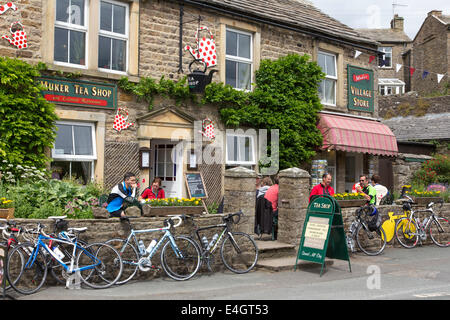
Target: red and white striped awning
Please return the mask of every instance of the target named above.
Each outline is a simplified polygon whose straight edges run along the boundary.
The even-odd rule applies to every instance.
[[[398,152],[397,142],[395,136],[392,132],[389,127],[377,121],[373,120],[341,115],[320,113],[320,120],[317,127],[321,132],[323,136],[323,144],[322,148],[328,150],[337,150],[349,152],[366,153],[377,155],[397,156]]]

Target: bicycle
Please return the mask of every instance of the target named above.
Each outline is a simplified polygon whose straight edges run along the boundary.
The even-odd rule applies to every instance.
[[[386,245],[386,236],[385,232],[382,228],[370,229],[367,221],[367,217],[372,213],[373,207],[365,205],[356,210],[356,219],[351,224],[346,237],[348,249],[353,253],[356,252],[355,244],[355,240],[360,250],[371,257],[382,253]]]
[[[413,210],[411,205],[415,203],[412,198],[404,194],[404,198],[399,200],[403,202],[402,206],[404,211],[408,216],[402,218],[397,221],[395,228],[395,232],[396,238],[401,245],[406,248],[413,248],[420,242],[421,243],[427,239],[427,229],[433,243],[440,247],[446,247],[450,246],[450,223],[446,218],[437,216],[436,215],[433,209],[434,203],[430,202],[424,210]],[[416,215],[418,212],[430,213],[430,216],[425,218],[422,223]],[[441,203],[441,208],[443,204]]]
[[[122,273],[122,261],[117,251],[109,245],[102,243],[94,243],[84,247],[79,245],[77,240],[72,240],[68,238],[56,238],[45,234],[43,230],[44,226],[38,223],[36,230],[34,231],[38,236],[35,242],[26,242],[18,245],[9,252],[5,268],[5,274],[12,288],[22,294],[31,294],[36,292],[44,285],[48,272],[49,256],[53,257],[66,270],[71,274],[77,275],[83,283],[93,288],[108,288],[117,282]],[[50,241],[73,246],[73,254],[69,257],[69,260],[63,261],[64,257],[60,256],[48,246],[44,241]]]
[[[171,228],[177,228],[182,222],[182,216],[175,216],[164,221],[164,227],[159,228],[135,230],[131,224],[130,219],[138,217],[122,217],[120,221],[126,221],[130,227],[130,233],[126,239],[112,239],[105,242],[117,248],[124,264],[124,272],[122,277],[116,284],[123,284],[131,280],[136,274],[138,270],[145,272],[159,269],[151,261],[158,249],[162,246],[160,258],[162,268],[169,277],[178,281],[187,280],[193,277],[197,272],[200,266],[200,252],[195,242],[188,237],[182,236],[174,236],[171,231]],[[163,236],[158,241],[154,240],[146,247],[142,240],[138,240],[137,235],[151,232],[164,232]],[[175,225],[172,218],[179,220]]]
[[[197,245],[201,251],[202,263],[206,263],[209,271],[213,271],[212,265],[214,262],[214,253],[221,242],[220,251],[220,256],[222,261],[226,268],[235,273],[242,274],[251,271],[256,265],[258,258],[258,248],[254,240],[247,234],[243,232],[236,232],[232,231],[232,224],[238,224],[243,214],[241,210],[239,212],[227,215],[222,218],[223,223],[199,228],[194,219],[191,218],[194,225],[194,230],[198,240]],[[216,233],[209,243],[205,237],[200,237],[200,232],[216,228],[222,228],[220,235]]]

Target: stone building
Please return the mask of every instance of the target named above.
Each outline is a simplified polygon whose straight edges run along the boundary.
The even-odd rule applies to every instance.
[[[40,80],[45,87],[44,97],[54,103],[59,117],[57,139],[51,153],[53,170],[63,175],[69,174],[86,182],[94,180],[104,183],[108,188],[119,182],[127,171],[135,171],[141,183],[141,190],[156,176],[162,177],[167,196],[188,196],[184,176],[189,171],[202,171],[210,202],[220,202],[223,195],[225,168],[243,166],[257,170],[257,135],[245,133],[226,133],[215,105],[200,106],[189,102],[178,103],[173,99],[161,96],[154,98],[153,107],[120,89],[117,84],[124,76],[132,83],[146,77],[179,80],[189,73],[189,65],[193,58],[184,46],[195,47],[197,27],[204,26],[209,30],[199,30],[200,39],[214,40],[216,52],[213,81],[227,83],[240,90],[251,90],[255,72],[263,59],[275,59],[290,53],[307,54],[321,66],[327,77],[318,89],[323,105],[319,125],[326,142],[315,160],[327,160],[326,170],[333,173],[335,186],[338,192],[348,190],[362,172],[376,172],[378,156],[395,156],[397,152],[395,138],[390,130],[378,121],[378,100],[375,88],[379,70],[369,63],[369,57],[378,54],[380,44],[323,13],[306,0],[271,1],[255,0],[250,1],[192,0],[175,1],[101,0],[18,0],[16,11],[10,10],[0,17],[0,27],[7,31],[12,22],[20,20],[28,37],[28,48],[18,49],[5,40],[0,43],[0,51],[4,56],[17,57],[33,63],[44,62],[49,67]],[[212,142],[200,135],[202,151],[214,148],[211,163],[187,161],[200,156],[192,151],[192,144],[206,119],[214,122],[217,138]],[[124,126],[119,131],[115,119],[122,121]],[[355,50],[363,53],[355,59]],[[238,145],[230,150],[229,145]]]
[[[442,11],[438,10],[432,10],[429,13],[412,42],[412,48],[406,52],[404,56],[405,62],[408,67],[408,77],[404,79],[411,91],[416,91],[422,96],[443,91],[448,88],[450,82],[448,76],[450,72],[450,15],[444,15]],[[416,69],[411,77],[409,73],[410,68]],[[445,76],[438,82],[438,75]],[[429,73],[424,75],[424,71]]]
[[[378,59],[379,76],[378,81],[378,90],[380,95],[385,96],[383,95],[401,94],[405,93],[405,79],[408,78],[408,74],[409,70],[403,69],[397,71],[397,64],[404,65],[403,54],[411,48],[412,40],[408,37],[404,31],[404,18],[395,14],[391,22],[390,28],[368,29],[357,29],[358,31],[380,43],[379,50],[385,54]]]

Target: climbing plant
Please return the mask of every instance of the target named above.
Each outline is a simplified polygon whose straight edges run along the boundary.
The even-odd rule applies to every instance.
[[[31,65],[24,61],[0,56],[0,163],[11,163],[11,170],[21,165],[28,165],[42,170],[49,159],[46,155],[46,149],[52,147],[56,134],[55,122],[57,118],[54,105],[46,101],[41,93],[41,88],[36,78],[40,76],[40,71],[44,66],[43,64]]]

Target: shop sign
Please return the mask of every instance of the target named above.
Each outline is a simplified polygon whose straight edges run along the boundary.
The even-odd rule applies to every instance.
[[[117,102],[117,86],[113,84],[103,83],[98,83],[86,81],[52,77],[40,77],[38,80],[44,89],[41,91],[45,99],[50,102],[57,104],[84,107],[108,109],[116,110]]]
[[[361,68],[359,67],[348,65],[348,109],[351,110],[374,112],[374,75],[373,70]]]

